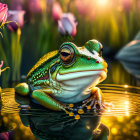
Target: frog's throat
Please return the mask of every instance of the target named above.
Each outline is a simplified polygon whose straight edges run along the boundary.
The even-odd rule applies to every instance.
[[[59,84],[61,88],[62,92],[62,94],[55,94],[54,96],[61,101],[69,103],[74,103],[79,102],[86,99],[90,94],[91,88],[95,87],[100,81],[101,78],[102,80],[106,78],[106,72],[103,70],[94,71],[96,70],[92,71],[80,71],[69,73],[62,74],[58,72],[56,76],[56,80]]]

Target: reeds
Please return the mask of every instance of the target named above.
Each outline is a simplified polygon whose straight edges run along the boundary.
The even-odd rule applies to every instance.
[[[10,67],[10,71],[9,69],[8,71],[3,73],[2,76],[3,77],[2,80],[2,85],[6,86],[10,79],[12,80],[10,81],[19,81],[20,79],[20,68],[21,64],[22,50],[20,41],[21,31],[19,27],[17,31],[18,32],[8,32],[8,30],[6,30],[6,27],[3,31],[3,37],[0,41],[0,60],[3,60],[5,65],[5,66],[9,66]],[[10,75],[11,72],[11,77]]]

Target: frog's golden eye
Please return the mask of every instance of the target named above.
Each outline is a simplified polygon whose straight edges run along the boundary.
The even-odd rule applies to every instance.
[[[63,63],[67,65],[70,64],[71,64],[71,63],[74,59],[74,50],[70,45],[66,45],[62,47],[60,51],[60,57]]]

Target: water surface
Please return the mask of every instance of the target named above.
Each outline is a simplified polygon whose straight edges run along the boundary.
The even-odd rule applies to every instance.
[[[74,135],[80,135],[82,134],[77,132],[82,132],[83,135],[87,135],[88,139],[99,122],[103,124],[109,129],[109,140],[140,140],[140,128],[139,130],[140,124],[140,92],[139,81],[131,75],[118,63],[113,63],[109,68],[108,78],[106,80],[103,84],[98,84],[104,94],[105,102],[110,105],[102,115],[91,113],[84,114],[82,117],[82,125],[84,126],[84,130],[81,130],[79,126],[75,126],[79,129],[76,129]],[[32,105],[30,111],[27,109],[20,108],[20,105],[30,105],[30,102],[27,97],[26,99],[22,99],[22,97],[15,96],[15,92],[13,88],[4,88],[1,92],[0,109],[1,107],[0,118],[0,132],[7,132],[13,130],[14,134],[14,140],[22,140],[29,139],[27,140],[45,139],[47,138],[48,128],[50,128],[57,132],[62,128],[65,127],[64,133],[70,134],[72,132],[68,129],[72,127],[77,124],[77,120],[72,119],[67,115],[63,113],[53,113],[50,111],[46,111],[46,109],[40,106]]]

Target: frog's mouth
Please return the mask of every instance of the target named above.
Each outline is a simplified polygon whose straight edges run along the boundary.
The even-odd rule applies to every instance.
[[[91,70],[79,71],[68,73],[64,73],[58,72],[58,73],[56,77],[57,81],[65,81],[75,79],[79,78],[77,79],[79,79],[83,77],[87,77],[95,75],[98,75],[100,77],[100,81],[102,81],[106,78],[107,74],[105,73],[107,73],[107,69],[102,69],[98,70]]]

